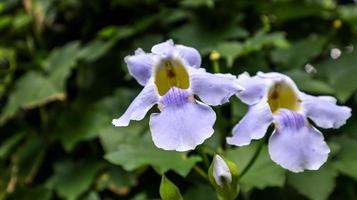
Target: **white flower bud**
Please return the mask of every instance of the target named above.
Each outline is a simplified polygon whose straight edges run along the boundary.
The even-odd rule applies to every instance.
[[[232,181],[232,175],[226,163],[219,155],[215,155],[213,163],[213,176],[218,186],[223,187],[224,185],[224,183],[226,183],[230,184]]]

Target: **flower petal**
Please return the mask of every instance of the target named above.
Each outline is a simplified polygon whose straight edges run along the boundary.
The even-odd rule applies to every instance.
[[[120,118],[112,120],[112,124],[118,127],[125,126],[129,124],[130,120],[136,120],[138,121],[143,119],[148,111],[150,110],[152,106],[158,103],[158,98],[159,98],[155,88],[154,84],[148,84],[133,101],[130,105],[126,111]]]
[[[150,127],[153,140],[156,146],[165,150],[187,151],[193,149],[198,145],[202,143],[214,133],[213,126],[216,119],[216,116],[212,108],[202,103],[190,101],[185,94],[182,94],[182,89],[172,88],[166,95],[171,94],[163,102],[162,112],[152,114],[150,120]],[[175,91],[176,95],[173,95]]]
[[[243,90],[243,89],[237,82],[236,77],[230,74],[213,74],[206,72],[202,70],[191,68],[189,71],[191,80],[191,89],[194,94],[198,95],[203,102],[210,105],[216,106],[228,102],[230,97],[235,94]]]
[[[259,71],[258,73],[257,71],[257,76],[262,78],[273,79],[286,79],[286,78],[290,79],[289,77],[281,73],[277,72],[270,72],[266,73]]]
[[[170,39],[166,41],[155,45],[152,47],[151,52],[155,54],[162,55],[171,55],[174,49],[174,43],[172,39]]]
[[[249,110],[243,118],[233,129],[233,136],[227,138],[227,143],[233,145],[242,146],[250,144],[252,139],[258,139],[262,138],[265,134],[269,126],[273,121],[273,116],[267,103],[262,101],[262,102],[252,106],[250,106]]]
[[[199,68],[201,64],[201,57],[199,53],[196,49],[182,45],[176,45],[175,48],[179,53],[182,58],[192,67]]]
[[[258,72],[256,77],[258,77],[266,81],[266,84],[270,84],[268,85],[270,86],[278,82],[283,82],[283,83],[288,85],[297,93],[299,93],[299,90],[294,81],[288,76],[284,74],[276,72],[272,72],[266,73],[262,72]]]
[[[128,70],[131,75],[138,81],[138,83],[144,86],[150,78],[152,74],[153,56],[152,54],[148,54],[143,51],[143,50],[139,48],[135,51],[135,55],[130,56],[126,56],[124,59],[125,62],[128,66]]]
[[[307,124],[308,123],[303,115],[283,108],[276,117],[277,128],[269,139],[269,152],[272,160],[284,168],[294,172],[301,172],[306,169],[313,170],[319,169],[326,161],[330,152],[329,148],[325,142],[322,134],[316,129]]]
[[[245,72],[238,76],[238,82],[245,90],[242,91],[236,94],[239,99],[246,104],[251,105],[258,103],[264,96],[266,96],[267,91],[268,87],[266,81],[256,76],[250,77],[250,75],[246,72]]]
[[[328,97],[324,96],[317,97],[305,94],[302,94],[302,102],[303,108],[305,115],[315,122],[317,126],[324,128],[338,128],[346,123],[346,120],[351,117],[351,110],[349,107],[336,105],[336,99],[332,97]]]

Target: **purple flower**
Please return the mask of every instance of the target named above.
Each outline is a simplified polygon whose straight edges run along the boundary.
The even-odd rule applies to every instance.
[[[327,160],[330,151],[320,131],[315,128],[309,123],[308,119],[312,120],[317,126],[324,128],[338,128],[344,124],[351,115],[351,109],[345,106],[340,106],[336,105],[336,99],[329,96],[312,96],[299,91],[294,82],[288,76],[278,73],[266,73],[258,72],[256,76],[250,77],[248,73],[243,73],[238,78],[238,82],[246,89],[236,95],[244,102],[249,105],[249,109],[247,113],[237,125],[233,129],[233,136],[226,139],[228,144],[240,146],[248,145],[252,139],[259,139],[263,137],[271,123],[274,123],[275,129],[269,140],[269,153],[273,161],[285,168],[294,172],[300,172],[305,169],[316,170]]]
[[[141,120],[152,107],[157,103],[161,112],[151,114],[150,119],[150,126],[153,142],[158,147],[167,150],[185,151],[193,149],[198,145],[202,143],[214,133],[213,126],[216,119],[215,113],[209,105],[220,105],[227,102],[231,96],[242,90],[238,84],[235,76],[228,74],[211,74],[200,68],[201,62],[201,58],[199,52],[193,48],[180,45],[175,45],[171,39],[167,41],[153,46],[150,53],[146,53],[141,49],[136,50],[134,55],[128,56],[124,59],[128,66],[129,72],[144,88],[121,117],[112,121],[115,126],[127,126],[131,120]],[[198,96],[202,102],[196,100],[194,95]]]

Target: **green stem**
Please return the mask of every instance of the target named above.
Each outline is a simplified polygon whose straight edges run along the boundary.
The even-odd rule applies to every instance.
[[[208,168],[210,164],[207,156],[203,148],[201,147],[199,147],[198,150],[198,152],[201,156],[203,160],[203,162],[206,168],[207,167]]]
[[[209,181],[207,174],[199,167],[198,166],[194,166],[193,169],[203,178],[208,181]]]
[[[214,60],[212,64],[213,64],[213,69],[214,73],[220,73],[220,66],[218,60]]]
[[[240,175],[240,178],[242,178],[249,170],[257,159],[260,153],[264,143],[264,140],[261,140],[259,144],[257,145],[259,145],[256,150],[252,158],[247,165],[242,171]]]

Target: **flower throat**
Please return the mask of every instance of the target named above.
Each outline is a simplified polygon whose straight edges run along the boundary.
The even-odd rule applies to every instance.
[[[158,90],[159,95],[164,96],[172,87],[176,87],[182,89],[188,89],[190,84],[189,80],[189,76],[185,68],[181,62],[177,60],[171,59],[164,59],[156,66],[155,71],[155,84]]]
[[[281,108],[285,108],[294,111],[298,111],[300,108],[300,101],[296,93],[292,87],[286,83],[282,81],[274,84],[270,89],[268,95],[268,103],[272,113],[276,113]]]

